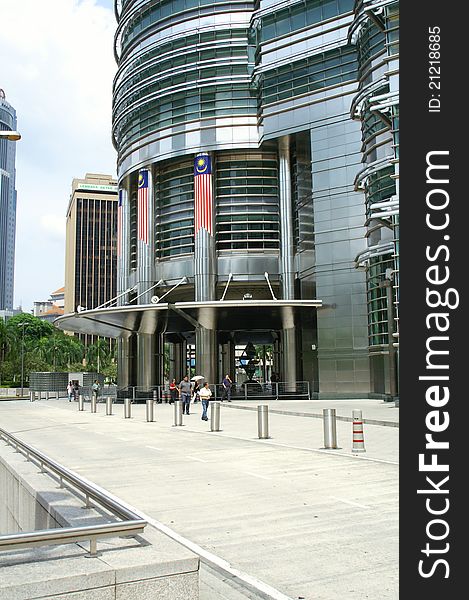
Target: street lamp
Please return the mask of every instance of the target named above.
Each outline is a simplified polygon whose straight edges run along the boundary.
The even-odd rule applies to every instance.
[[[11,141],[17,141],[21,139],[21,135],[18,131],[8,130],[0,130],[0,139],[5,139]]]

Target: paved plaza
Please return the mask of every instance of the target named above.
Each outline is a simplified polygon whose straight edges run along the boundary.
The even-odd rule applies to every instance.
[[[270,585],[293,599],[318,600],[398,599],[398,409],[393,404],[374,400],[281,402],[270,402],[270,440],[257,439],[257,415],[255,402],[236,402],[221,405],[221,432],[210,432],[210,423],[200,420],[201,404],[192,405],[182,427],[173,427],[173,407],[165,404],[155,406],[155,423],[145,422],[145,405],[132,405],[132,419],[123,419],[123,404],[114,405],[114,415],[106,417],[104,404],[98,404],[98,414],[92,414],[88,403],[85,412],[79,412],[76,404],[62,400],[0,402],[0,426],[86,478],[101,486],[147,515],[246,573]],[[346,420],[337,420],[338,450],[323,450],[322,408],[336,408],[338,417],[350,419],[353,409],[362,409],[364,419],[382,424],[365,424],[365,454],[351,454],[352,424]],[[216,600],[252,597],[235,591],[221,592],[217,574],[204,566],[201,572],[201,600]]]

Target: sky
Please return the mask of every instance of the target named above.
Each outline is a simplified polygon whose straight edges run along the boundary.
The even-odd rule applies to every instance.
[[[65,232],[66,212],[70,197],[72,178],[83,178],[86,173],[105,173],[116,177],[116,155],[111,139],[112,80],[117,70],[112,48],[116,25],[112,0],[0,0],[0,87],[6,92],[6,100],[17,110],[17,128],[23,137],[16,145],[17,224],[16,232],[15,281],[14,307],[20,306],[29,313],[34,302],[48,300],[51,293],[64,285]]]

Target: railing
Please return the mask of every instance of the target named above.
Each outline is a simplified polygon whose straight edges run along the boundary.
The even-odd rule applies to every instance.
[[[297,381],[293,382],[271,382],[267,383],[251,382],[246,382],[239,384],[233,384],[231,388],[231,399],[241,400],[260,399],[290,399],[294,400],[307,399],[311,399],[310,392],[310,385],[308,381]],[[149,399],[155,399],[158,403],[169,402],[171,398],[168,384],[148,387],[136,386],[128,386],[117,390],[116,400],[123,402],[125,398],[131,399],[132,403],[144,402]],[[221,384],[210,384],[210,388],[212,392],[212,400],[217,400],[224,399],[224,386]],[[105,392],[101,395],[106,396]]]
[[[107,511],[123,520],[113,523],[106,523],[99,525],[75,527],[56,528],[24,533],[18,533],[0,536],[0,551],[49,545],[56,545],[81,541],[90,541],[90,547],[89,556],[97,557],[97,540],[110,537],[127,536],[134,536],[143,532],[147,522],[137,514],[129,510],[114,499],[108,496],[98,488],[83,479],[33,447],[23,442],[12,434],[0,428],[0,438],[26,456],[27,460],[34,461],[40,466],[42,472],[46,473],[46,469],[58,477],[62,488],[65,481],[83,495],[85,499],[85,508],[91,508],[91,499]]]

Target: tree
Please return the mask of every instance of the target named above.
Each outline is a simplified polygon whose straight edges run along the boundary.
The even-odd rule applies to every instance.
[[[68,371],[71,364],[82,361],[84,354],[84,348],[81,341],[60,331],[50,324],[29,314],[24,313],[10,318],[6,323],[0,322],[0,376],[3,383],[17,384],[20,380],[22,371],[27,382],[29,371]]]

